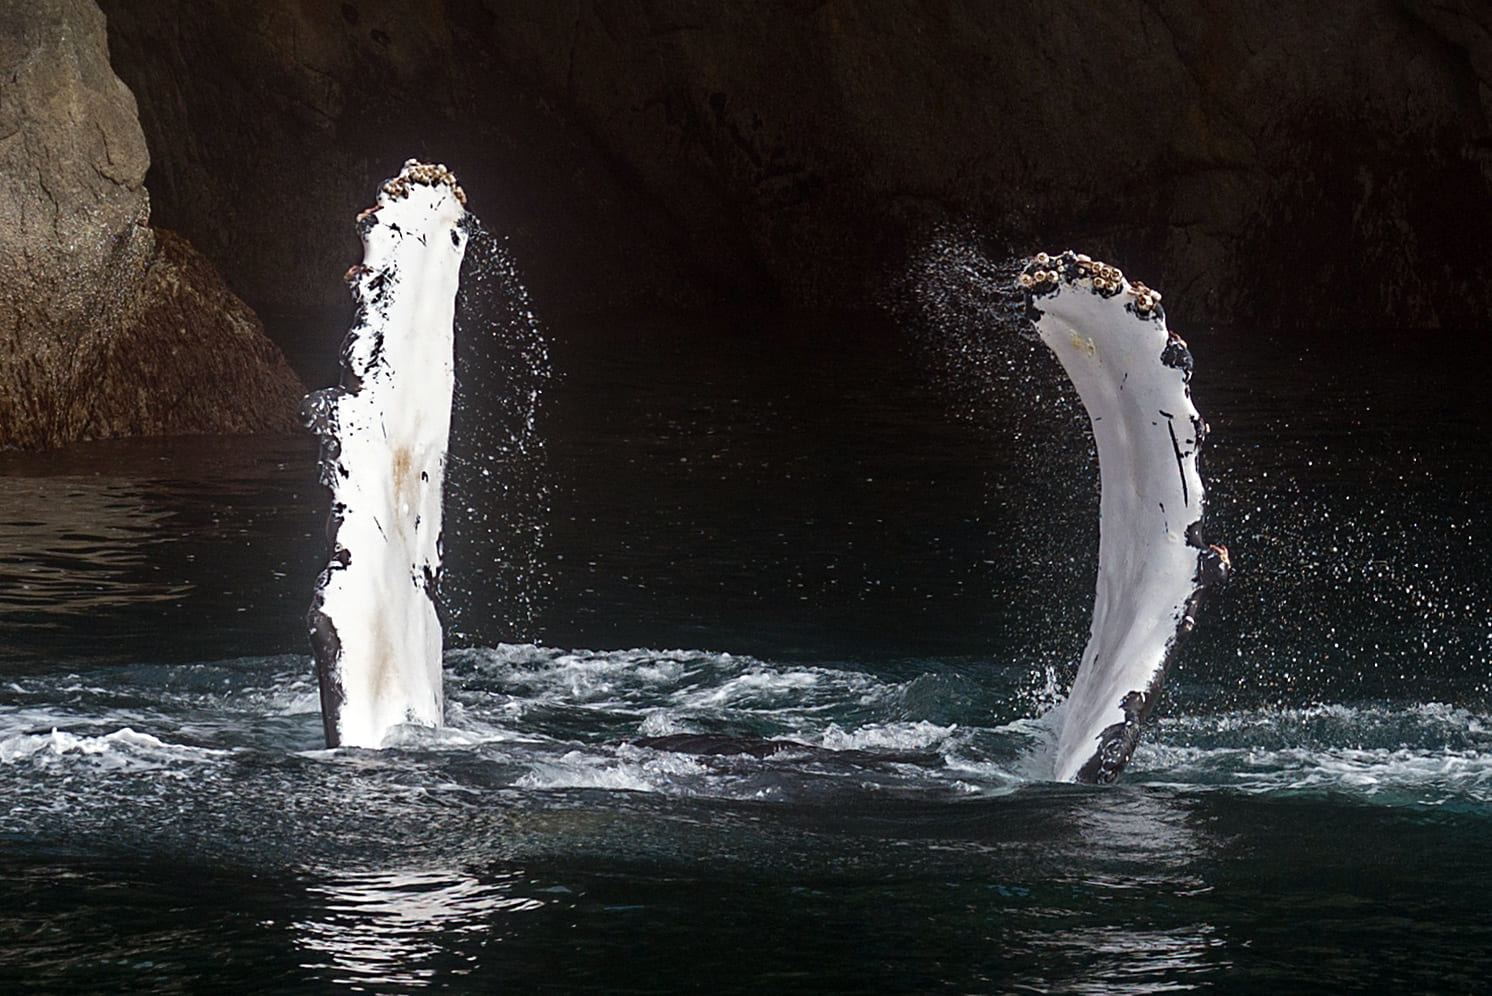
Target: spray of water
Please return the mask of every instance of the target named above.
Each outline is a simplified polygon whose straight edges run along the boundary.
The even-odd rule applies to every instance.
[[[456,370],[446,496],[445,568],[439,599],[450,645],[479,645],[535,639],[536,621],[550,583],[542,559],[550,490],[542,425],[546,389],[552,377],[548,342],[506,242],[472,218],[456,311]]]

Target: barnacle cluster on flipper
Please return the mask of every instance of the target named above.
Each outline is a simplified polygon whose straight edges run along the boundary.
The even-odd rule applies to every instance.
[[[1055,255],[1040,252],[1025,265],[1018,277],[1018,284],[1032,297],[1040,297],[1056,291],[1060,282],[1070,286],[1085,286],[1100,297],[1111,298],[1122,293],[1133,299],[1126,306],[1141,317],[1163,318],[1160,293],[1139,282],[1129,282],[1118,268],[1070,250]]]
[[[411,184],[422,184],[428,186],[446,185],[450,187],[458,202],[465,207],[467,199],[454,174],[443,164],[424,163],[414,159],[408,159],[398,175],[385,181],[380,188],[381,192],[392,198],[400,198],[408,196]]]

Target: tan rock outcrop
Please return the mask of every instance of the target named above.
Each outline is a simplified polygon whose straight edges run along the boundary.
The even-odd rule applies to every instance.
[[[105,20],[93,0],[0,0],[0,446],[41,447],[80,439],[164,432],[225,432],[292,428],[300,385],[246,308],[229,295],[212,266],[183,243],[149,229],[149,199],[143,181],[150,162],[132,94],[109,67]]]

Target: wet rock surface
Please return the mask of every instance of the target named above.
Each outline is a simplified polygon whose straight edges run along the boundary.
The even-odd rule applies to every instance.
[[[167,229],[154,229],[155,250],[146,269],[134,313],[108,345],[106,374],[93,387],[89,436],[216,433],[298,432],[301,427],[297,411],[305,390],[276,345],[266,335],[258,316],[230,291],[215,267],[183,238]]]
[[[248,431],[292,425],[298,383],[242,303],[233,299],[212,266],[179,239],[149,229],[149,199],[143,182],[150,161],[132,95],[109,67],[104,17],[90,0],[0,0],[0,240],[0,446],[46,447],[81,439],[148,433]]]

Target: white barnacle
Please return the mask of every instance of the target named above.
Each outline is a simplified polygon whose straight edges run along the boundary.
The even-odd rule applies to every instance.
[[[1050,260],[1050,258],[1046,252],[1039,252],[1036,257],[1036,262],[1044,267]]]
[[[1032,275],[1027,273],[1022,273],[1019,277],[1019,284],[1024,288],[1032,288],[1036,282]]]

